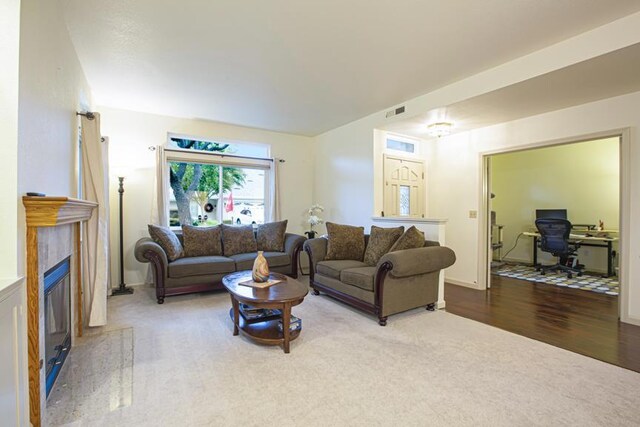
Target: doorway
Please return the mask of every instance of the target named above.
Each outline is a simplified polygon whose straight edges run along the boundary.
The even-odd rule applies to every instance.
[[[483,208],[480,213],[482,224],[481,272],[487,288],[491,287],[492,280],[498,277],[497,272],[502,273],[500,277],[525,281],[534,286],[544,283],[581,292],[603,293],[615,297],[619,315],[624,315],[622,308],[626,306],[625,242],[624,233],[626,218],[623,207],[627,202],[624,196],[628,183],[624,178],[625,152],[629,148],[622,131],[585,138],[536,144],[515,150],[505,150],[482,154],[483,176]],[[577,262],[584,265],[585,277],[544,277],[532,267],[535,262],[545,265],[554,264],[555,258],[535,248],[535,226],[536,210],[550,210],[565,211],[571,223],[579,227],[572,231],[572,237],[584,236],[576,255]]]

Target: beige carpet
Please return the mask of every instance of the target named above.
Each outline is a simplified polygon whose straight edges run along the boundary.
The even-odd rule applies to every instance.
[[[303,319],[303,331],[287,356],[279,347],[260,346],[242,337],[233,337],[229,316],[230,298],[224,293],[169,297],[163,305],[156,305],[151,288],[137,288],[134,295],[109,299],[109,327],[79,341],[51,395],[46,415],[49,425],[124,426],[258,426],[270,425],[305,426],[441,426],[543,426],[638,425],[640,418],[640,374],[617,367],[441,311],[432,313],[420,310],[390,317],[388,326],[380,328],[374,318],[351,309],[327,297],[310,295],[292,312]]]

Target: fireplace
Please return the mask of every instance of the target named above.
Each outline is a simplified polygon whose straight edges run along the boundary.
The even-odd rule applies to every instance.
[[[70,258],[68,257],[44,273],[44,333],[46,372],[46,395],[48,396],[71,347],[71,310],[70,287]]]

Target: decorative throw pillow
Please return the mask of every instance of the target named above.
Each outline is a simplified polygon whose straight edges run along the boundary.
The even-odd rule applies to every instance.
[[[411,226],[410,228],[406,230],[402,236],[396,241],[389,251],[390,252],[408,249],[420,248],[425,245],[425,237],[423,232],[418,230],[415,226]]]
[[[283,252],[284,248],[285,236],[288,220],[284,220],[282,221],[263,224],[258,225],[257,232],[257,249],[260,251],[266,251]]]
[[[254,234],[252,225],[240,226],[232,226],[224,224],[222,226],[222,240],[224,257],[244,253],[257,252],[257,245]]]
[[[185,256],[191,257],[198,256],[222,256],[221,230],[220,226],[206,227],[198,227],[187,225],[183,225],[182,227]]]
[[[328,234],[328,245],[325,260],[355,260],[362,261],[365,248],[364,237],[364,227],[358,227],[346,225],[341,225],[327,222],[326,226]]]
[[[392,228],[382,228],[375,225],[371,227],[371,232],[364,256],[364,262],[369,265],[375,266],[383,255],[387,253],[394,244],[403,234],[404,230],[403,226]]]
[[[182,245],[176,235],[169,227],[159,226],[148,224],[148,230],[150,235],[153,240],[160,245],[165,252],[169,261],[173,261],[184,256],[184,253]]]

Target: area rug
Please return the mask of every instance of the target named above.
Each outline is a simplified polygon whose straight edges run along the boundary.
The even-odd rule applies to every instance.
[[[566,273],[552,272],[548,272],[544,275],[537,271],[532,266],[520,265],[505,265],[497,269],[492,273],[501,276],[524,280],[532,282],[541,283],[557,286],[583,290],[615,296],[619,295],[619,283],[616,277],[607,278],[599,276],[584,274],[580,276],[573,275],[573,278],[569,279]]]
[[[293,314],[303,319],[302,333],[291,345],[291,353],[286,355],[280,347],[260,345],[241,336],[234,336],[229,314],[230,297],[224,292],[168,297],[163,305],[156,304],[153,289],[137,287],[133,295],[109,298],[109,326],[113,331],[133,327],[133,334],[109,338],[105,346],[82,345],[72,351],[75,373],[86,377],[84,387],[80,379],[68,405],[51,405],[44,425],[95,426],[180,426],[262,426],[276,423],[281,426],[471,426],[636,426],[640,415],[640,374],[439,310],[435,312],[418,309],[390,317],[386,327],[379,326],[375,317],[353,309],[324,295],[308,295],[302,304],[293,308]],[[69,399],[61,386],[49,401]],[[71,406],[74,416],[60,414]],[[132,384],[120,379],[129,375],[130,365]],[[133,352],[129,350],[129,339],[133,339]]]

